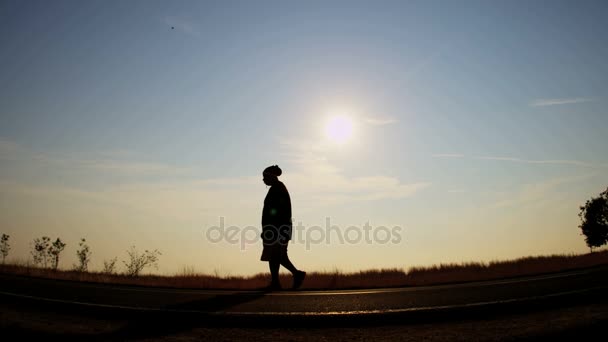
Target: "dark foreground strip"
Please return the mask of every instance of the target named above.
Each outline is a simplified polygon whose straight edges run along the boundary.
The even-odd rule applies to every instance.
[[[423,307],[385,310],[326,312],[209,312],[190,310],[157,309],[107,305],[67,301],[16,294],[0,291],[0,297],[4,303],[32,310],[109,319],[127,320],[134,324],[144,324],[148,326],[159,325],[175,325],[245,327],[309,327],[313,326],[324,327],[395,324],[415,324],[429,322],[487,318],[504,315],[546,310],[592,303],[608,303],[608,287],[593,287],[587,289],[558,293],[542,296],[491,302],[474,303],[465,305]]]

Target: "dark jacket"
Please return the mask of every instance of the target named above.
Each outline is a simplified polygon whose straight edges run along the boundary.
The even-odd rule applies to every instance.
[[[271,186],[264,200],[264,206],[262,214],[262,238],[265,243],[274,243],[280,236],[280,240],[284,242],[291,239],[292,231],[291,203],[289,194],[287,189],[283,183],[279,181],[277,183]]]

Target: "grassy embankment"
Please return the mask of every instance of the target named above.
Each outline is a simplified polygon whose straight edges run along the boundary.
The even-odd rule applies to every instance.
[[[577,255],[557,255],[519,258],[514,260],[496,261],[485,263],[472,262],[455,264],[444,264],[428,267],[412,267],[408,269],[378,269],[349,273],[337,271],[329,272],[309,272],[301,289],[347,289],[429,285],[497,279],[556,272],[603,265],[608,265],[608,249],[592,253]],[[200,274],[186,268],[172,276],[150,275],[142,275],[135,277],[118,274],[110,274],[98,272],[80,272],[68,270],[53,270],[34,267],[25,263],[0,264],[0,273],[76,281],[161,287],[213,289],[234,289],[249,290],[262,288],[268,284],[269,274],[261,273],[250,277],[236,276],[223,276]],[[291,284],[291,275],[281,274],[281,282],[287,289]]]

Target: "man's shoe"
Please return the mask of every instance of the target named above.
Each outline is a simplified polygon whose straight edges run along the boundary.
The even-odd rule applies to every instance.
[[[293,276],[293,289],[298,289],[302,284],[305,278],[306,274],[306,272],[302,271],[297,271]]]

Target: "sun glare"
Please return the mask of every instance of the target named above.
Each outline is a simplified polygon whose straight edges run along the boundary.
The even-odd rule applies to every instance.
[[[353,123],[351,119],[345,116],[335,116],[330,118],[325,127],[325,134],[328,139],[335,143],[341,144],[348,141],[352,135],[353,131]]]

